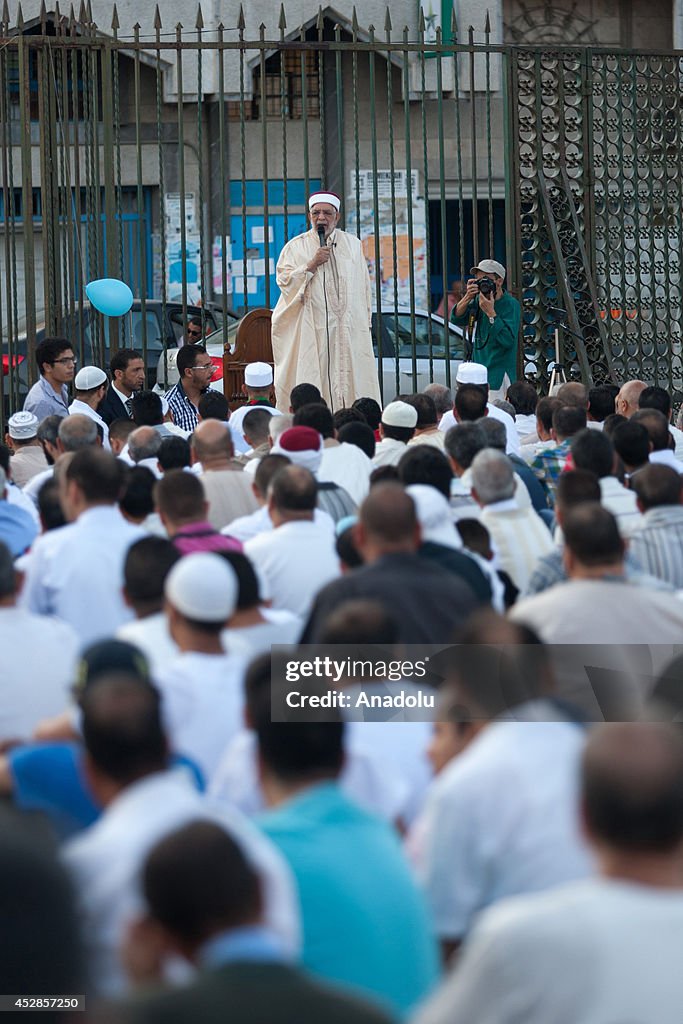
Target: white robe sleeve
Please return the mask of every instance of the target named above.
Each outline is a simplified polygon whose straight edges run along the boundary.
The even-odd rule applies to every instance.
[[[313,278],[314,274],[307,269],[307,262],[294,262],[301,255],[295,252],[289,247],[285,247],[282,252],[276,268],[276,280],[285,308],[304,303],[308,287]],[[284,310],[279,309],[281,316]]]

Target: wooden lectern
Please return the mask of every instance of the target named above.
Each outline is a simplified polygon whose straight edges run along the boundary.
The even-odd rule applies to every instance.
[[[229,403],[230,410],[234,411],[247,401],[247,397],[242,391],[245,369],[249,363],[262,362],[274,365],[272,348],[271,329],[272,311],[267,308],[257,308],[246,314],[239,324],[235,337],[234,351],[225,353],[223,358],[224,394]]]

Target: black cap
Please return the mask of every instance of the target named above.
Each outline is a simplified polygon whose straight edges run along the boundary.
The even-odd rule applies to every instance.
[[[109,639],[90,645],[83,653],[77,671],[74,690],[77,694],[101,675],[112,672],[120,672],[129,673],[150,682],[150,668],[147,659],[140,649],[130,643],[113,639]]]

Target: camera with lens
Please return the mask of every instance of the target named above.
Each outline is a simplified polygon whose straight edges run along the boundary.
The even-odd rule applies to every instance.
[[[479,292],[487,299],[496,293],[496,283],[490,278],[484,277],[477,280],[476,282]]]

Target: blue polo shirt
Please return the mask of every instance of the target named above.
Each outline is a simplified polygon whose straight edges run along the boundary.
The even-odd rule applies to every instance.
[[[433,988],[438,976],[437,951],[429,916],[402,851],[397,835],[386,823],[356,806],[345,797],[335,782],[314,785],[276,809],[261,816],[259,825],[285,856],[297,880],[301,906],[303,930],[303,965],[316,975],[361,991],[357,994],[374,996],[392,1011],[404,1015]]]
[[[69,414],[68,405],[69,401],[67,385],[62,385],[58,396],[46,379],[41,376],[28,392],[24,404],[24,411],[32,412],[40,422],[48,416],[54,414],[63,418]]]
[[[13,783],[13,797],[15,805],[23,809],[43,812],[51,822],[59,838],[64,841],[90,825],[99,817],[100,812],[88,790],[82,769],[82,747],[77,743],[58,742],[54,743],[32,743],[14,748],[8,755],[9,768]],[[193,762],[177,754],[171,760],[171,765],[182,767],[187,770],[198,789],[204,790],[203,778]]]

